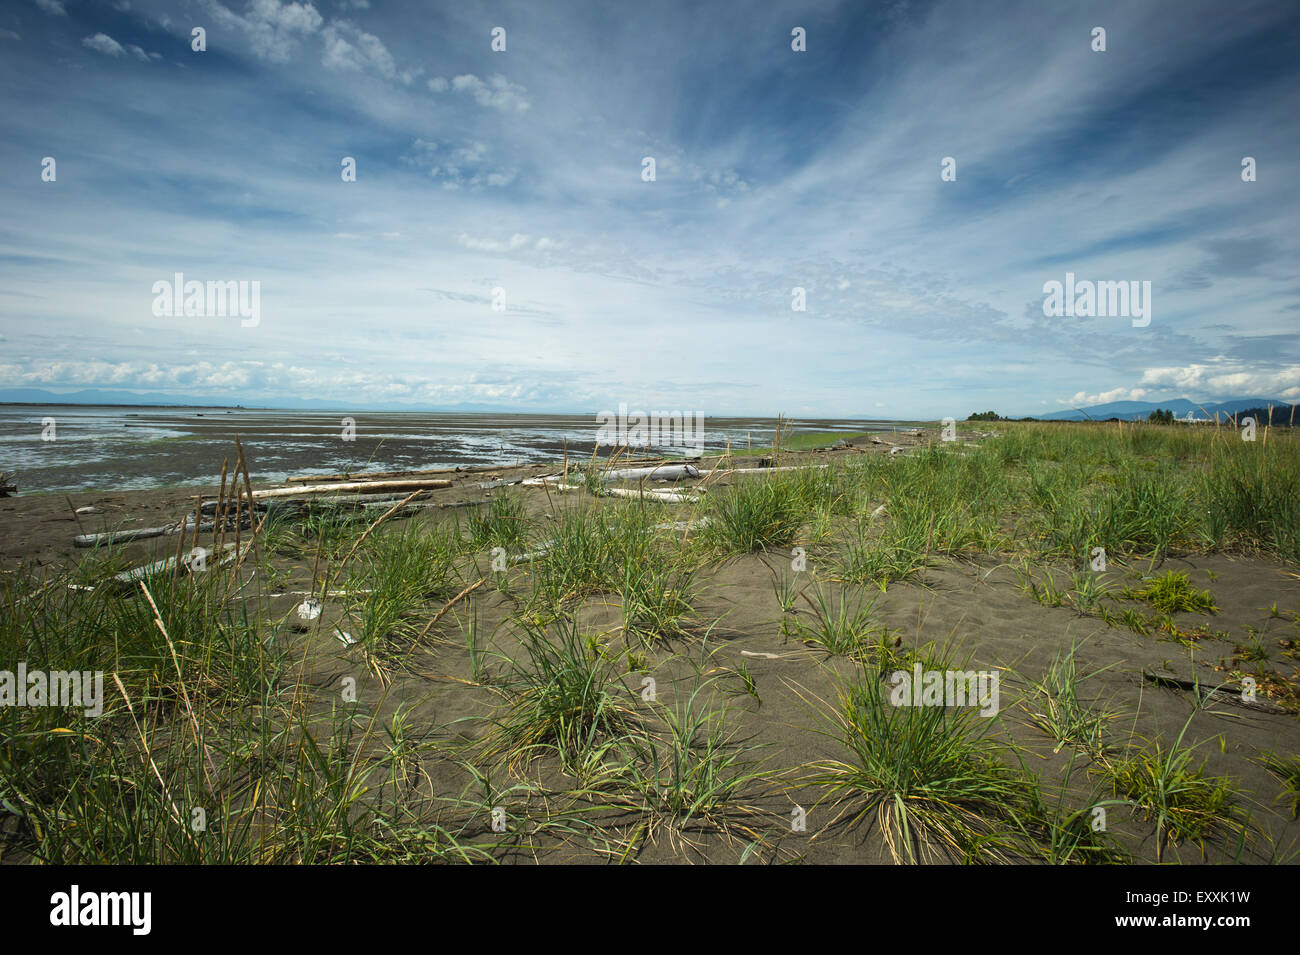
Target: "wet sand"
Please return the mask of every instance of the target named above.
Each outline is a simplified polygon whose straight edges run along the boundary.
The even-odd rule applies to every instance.
[[[595,415],[537,415],[264,411],[250,409],[38,406],[4,405],[0,407],[0,471],[16,471],[20,491],[26,494],[91,490],[127,490],[216,484],[224,460],[233,460],[235,438],[241,440],[253,477],[277,482],[289,475],[364,470],[384,471],[479,465],[517,466],[563,457],[589,458],[596,447],[598,424]],[[777,421],[745,418],[710,418],[705,421],[705,451],[771,444]],[[802,432],[858,432],[913,427],[911,423],[832,419],[792,419],[786,423]],[[656,454],[685,457],[696,452],[671,445],[655,449]],[[42,440],[42,421],[55,421],[54,440]]]

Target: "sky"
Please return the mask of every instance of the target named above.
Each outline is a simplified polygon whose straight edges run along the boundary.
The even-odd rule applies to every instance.
[[[214,396],[250,406],[304,398],[362,410],[396,406],[587,412],[628,406],[722,415],[937,418],[986,410],[1029,415],[1118,400],[1300,398],[1300,5],[1289,2],[871,2],[657,3],[202,0],[7,0],[0,24],[0,387]],[[1075,281],[1151,283],[1147,318],[1044,314],[1046,283]],[[156,282],[258,282],[258,316],[156,314]]]

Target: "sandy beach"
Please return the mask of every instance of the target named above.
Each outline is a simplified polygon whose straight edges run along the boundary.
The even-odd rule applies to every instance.
[[[857,578],[842,549],[861,527],[869,538],[903,519],[888,483],[937,469],[954,493],[981,468],[1017,469],[998,456],[1006,435],[967,428],[962,441],[946,447],[934,430],[815,451],[700,461],[704,476],[670,484],[611,482],[631,493],[680,492],[697,504],[609,496],[572,462],[568,476],[551,463],[446,473],[450,486],[427,492],[371,529],[388,507],[378,504],[346,517],[327,509],[269,520],[240,568],[151,578],[152,589],[223,587],[219,605],[256,613],[277,694],[289,693],[304,724],[338,719],[340,705],[371,727],[388,726],[410,751],[393,763],[390,744],[334,725],[335,738],[378,761],[374,782],[412,812],[403,836],[363,850],[379,858],[406,858],[412,831],[436,824],[445,858],[559,862],[1174,861],[1188,863],[1292,861],[1300,831],[1281,779],[1260,756],[1300,752],[1296,656],[1300,586],[1296,563],[1233,546],[1118,557],[1104,570],[1079,577],[1078,561],[1026,556],[1016,536],[943,543],[931,509],[929,539],[910,567]],[[962,813],[973,841],[935,829],[904,844],[868,793],[831,782],[846,758],[842,703],[861,687],[922,665],[996,676],[1000,697],[988,718],[958,706],[959,734],[1008,773],[1007,814],[974,797]],[[23,496],[0,501],[8,603],[41,578],[106,589],[105,575],[177,553],[175,535],[111,548],[74,549],[74,535],[162,524],[193,510],[199,488],[111,493]],[[1227,800],[1171,838],[1168,821],[1114,782],[1133,768],[1123,761],[1156,745],[1187,754],[1196,780],[1225,780]],[[570,650],[567,664],[601,681],[603,716],[575,739],[520,722],[547,685],[536,680]],[[796,487],[824,503],[795,515],[785,540],[738,552],[714,533],[756,487]],[[1213,611],[1174,610],[1162,617],[1134,594],[1148,581],[1180,576],[1192,592],[1212,594]],[[696,777],[643,789],[637,769],[653,739]],[[1056,736],[1044,726],[1076,703],[1095,718],[1088,734]],[[4,861],[21,861],[40,849],[11,818]],[[180,647],[187,659],[213,636],[191,631]],[[102,600],[145,605],[130,584]],[[1259,702],[1242,701],[1243,675],[1254,678]],[[243,696],[219,691],[210,717]],[[657,573],[645,591],[631,580],[645,566]],[[1059,684],[1064,659],[1072,667],[1067,697]],[[616,555],[627,545],[643,556],[630,565]],[[1006,513],[989,530],[1015,528]],[[159,861],[182,849],[164,841]],[[283,778],[289,763],[263,769]],[[197,541],[216,548],[214,531]]]

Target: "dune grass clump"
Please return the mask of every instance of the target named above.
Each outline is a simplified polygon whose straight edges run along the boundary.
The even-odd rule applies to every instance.
[[[653,708],[663,729],[627,737],[621,749],[626,762],[607,780],[614,803],[635,812],[640,820],[632,843],[642,836],[652,843],[664,832],[675,842],[690,842],[690,834],[713,831],[762,839],[760,811],[751,800],[757,786],[773,775],[762,767],[761,745],[741,742],[728,727],[726,704],[709,705],[706,698],[716,683],[715,679],[697,680],[688,694]]]
[[[158,570],[131,584],[110,579],[118,564],[113,554],[93,552],[70,572],[34,571],[29,574],[0,575],[0,661],[26,661],[31,668],[98,671],[117,674],[133,698],[147,700],[150,709],[171,713],[187,692],[194,701],[237,702],[256,698],[265,686],[268,672],[275,673],[275,653],[263,646],[258,633],[261,621],[257,604],[226,599],[232,589],[228,566],[211,559],[207,572],[186,573]]]
[[[702,531],[702,540],[723,554],[743,554],[792,545],[805,521],[806,511],[799,484],[778,476],[765,476],[741,481],[724,492],[716,493],[710,500],[708,510],[710,521]]]
[[[625,632],[636,635],[649,643],[686,633],[687,620],[694,611],[697,571],[691,567],[679,565],[663,553],[651,559],[626,561],[623,566],[619,592]]]
[[[861,533],[856,540],[851,540],[844,545],[834,559],[834,572],[836,579],[849,583],[876,586],[884,592],[891,582],[907,579],[925,567],[926,561],[923,541],[892,536],[885,538],[873,538]]]
[[[898,502],[896,513],[890,504],[885,504],[885,511],[872,514],[856,523],[853,537],[838,550],[833,559],[834,577],[844,582],[875,586],[884,591],[891,582],[905,580],[926,567],[929,563],[932,523],[923,506],[916,501]]]
[[[1059,752],[1066,744],[1071,745],[1094,757],[1100,757],[1106,746],[1105,727],[1117,715],[1107,711],[1103,705],[1083,703],[1079,695],[1079,686],[1108,668],[1104,667],[1082,673],[1076,659],[1077,644],[1071,644],[1069,648],[1060,650],[1049,664],[1040,680],[1030,681],[1030,689],[1022,704],[1032,724],[1057,742],[1053,752]]]
[[[925,568],[937,557],[953,557],[995,551],[1004,545],[1004,534],[998,524],[998,515],[1013,502],[1009,477],[999,471],[992,457],[962,456],[933,447],[895,460],[882,459],[874,466],[848,469],[847,474],[860,474],[871,489],[861,500],[885,498],[882,505],[855,508],[856,522],[850,537],[839,546],[832,561],[837,580],[874,585],[885,591],[891,582],[906,580]]]
[[[1259,762],[1282,783],[1283,789],[1277,800],[1289,802],[1293,820],[1300,817],[1300,755],[1282,756],[1272,752],[1263,752]]]
[[[558,607],[565,602],[599,590],[607,585],[612,558],[609,528],[598,513],[579,507],[569,507],[560,512],[552,538],[542,547],[543,553],[530,563],[535,595]]]
[[[522,766],[543,755],[554,755],[567,770],[579,765],[593,748],[626,734],[636,726],[637,718],[630,706],[632,696],[622,682],[616,656],[602,652],[594,636],[583,632],[574,618],[564,616],[549,629],[527,620],[520,620],[522,657],[520,661],[504,655],[505,669],[494,685],[507,701],[481,744],[481,754],[487,758],[505,757],[512,766]]]
[[[374,534],[367,539],[347,566],[348,596],[343,628],[372,660],[387,665],[398,664],[423,628],[420,611],[432,602],[448,599],[461,585],[454,566],[462,545],[458,535],[443,527],[423,527],[408,523],[400,530]]]
[[[878,623],[878,616],[875,610],[875,598],[864,600],[860,597],[851,597],[845,588],[840,590],[836,601],[819,586],[813,585],[811,598],[805,593],[804,598],[812,609],[815,622],[811,625],[799,620],[796,625],[797,634],[806,643],[820,648],[829,653],[863,661],[873,656],[879,656],[888,635],[888,629]]]
[[[1147,580],[1143,588],[1124,591],[1126,597],[1147,602],[1161,613],[1187,612],[1207,614],[1217,612],[1217,608],[1209,591],[1192,588],[1187,572],[1168,571],[1164,574]]]
[[[981,447],[966,463],[989,462],[1000,472],[987,480],[988,501],[1009,500],[1041,557],[1081,560],[1096,547],[1104,547],[1112,560],[1130,557],[1159,558],[1179,550],[1233,549],[1272,554],[1294,562],[1300,560],[1300,460],[1294,436],[1280,429],[1253,442],[1242,441],[1236,428],[1167,427],[1137,423],[1083,423],[1048,427],[1006,421],[1003,436]],[[958,481],[956,499],[971,503],[971,488]]]
[[[841,688],[831,717],[836,728],[828,733],[846,749],[846,758],[815,761],[808,766],[802,785],[824,787],[831,804],[841,806],[835,821],[850,817],[853,824],[865,819],[879,831],[894,862],[926,862],[942,857],[967,862],[1004,862],[1034,851],[1024,837],[1037,804],[1036,781],[1019,768],[1003,763],[1003,747],[988,736],[992,724],[972,708],[892,705],[889,686],[872,674],[862,673]]]
[[[526,550],[530,527],[530,523],[526,516],[522,497],[510,494],[497,493],[486,508],[480,507],[471,512],[467,519],[468,540],[474,548],[501,547],[510,555],[521,554]]]
[[[1104,759],[1096,765],[1109,782],[1114,794],[1128,800],[1156,826],[1156,860],[1161,861],[1166,848],[1186,840],[1202,846],[1207,838],[1215,834],[1234,835],[1244,841],[1250,830],[1248,819],[1240,807],[1231,780],[1225,777],[1211,777],[1204,773],[1204,762],[1194,765],[1195,746],[1182,744],[1195,709],[1173,743],[1167,746],[1158,739],[1151,740],[1144,748],[1131,748],[1114,760]]]
[[[1079,808],[1070,808],[1079,803],[1079,793],[1070,785],[1075,771],[1075,758],[1072,754],[1063,780],[1056,789],[1054,802],[1049,802],[1047,792],[1040,792],[1028,819],[1027,837],[1037,850],[1042,861],[1050,865],[1076,865],[1120,864],[1131,862],[1129,855],[1117,842],[1105,823],[1107,813],[1114,807],[1127,805],[1123,800],[1102,798],[1102,793],[1095,789],[1084,798]]]
[[[654,519],[649,510],[637,504],[588,508],[581,505],[568,506],[557,512],[551,538],[540,549],[541,553],[529,564],[534,577],[534,596],[557,608],[568,601],[599,592],[617,593],[622,586],[625,566],[630,562],[648,560],[655,545]]]

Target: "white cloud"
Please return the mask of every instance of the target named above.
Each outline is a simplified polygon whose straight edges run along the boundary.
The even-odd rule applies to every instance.
[[[66,11],[61,0],[35,0],[36,6],[46,13],[52,16],[66,16]]]
[[[1137,401],[1143,400],[1148,393],[1145,389],[1132,389],[1121,387],[1090,395],[1083,391],[1078,392],[1070,399],[1057,399],[1058,403],[1077,407],[1081,405],[1088,406],[1128,400]]]
[[[417,138],[413,143],[415,155],[404,157],[404,161],[420,166],[427,166],[428,175],[441,180],[442,188],[455,191],[463,186],[476,187],[483,186],[501,188],[509,185],[516,179],[517,171],[511,170],[486,168],[485,163],[488,152],[488,146],[481,141],[471,140],[450,150],[435,143]]]
[[[459,93],[472,95],[478,104],[505,111],[522,112],[528,110],[531,104],[526,96],[527,90],[521,85],[512,83],[499,74],[491,76],[486,82],[471,74],[465,74],[454,77],[450,87]],[[435,89],[432,80],[429,88]]]
[[[526,235],[516,233],[506,242],[491,239],[474,237],[463,233],[456,236],[456,241],[464,247],[475,251],[498,252],[514,251],[527,245],[530,237]]]
[[[83,38],[82,45],[88,48],[107,55],[118,57],[128,54],[143,62],[161,59],[161,55],[157,53],[149,53],[139,46],[131,44],[124,46],[109,36],[103,33],[99,33]]]
[[[107,55],[115,56],[122,56],[126,51],[117,41],[103,33],[99,33],[83,38],[82,45],[88,48]]]
[[[278,396],[305,393],[336,396],[363,401],[402,400],[432,402],[507,400],[529,397],[529,388],[510,379],[485,381],[473,373],[432,379],[420,374],[393,373],[386,370],[360,370],[314,367],[284,362],[243,361],[172,363],[161,365],[153,361],[55,360],[30,363],[0,363],[0,384],[11,386],[70,388],[101,387],[127,387],[140,390],[184,390],[191,394],[230,394],[236,397],[252,394]]]
[[[1141,384],[1157,385],[1194,395],[1215,398],[1232,397],[1293,398],[1300,397],[1300,365],[1289,365],[1274,369],[1261,369],[1230,360],[1221,355],[1202,363],[1192,363],[1187,365],[1147,368],[1142,377]]]
[[[317,32],[321,27],[324,19],[311,3],[290,2],[281,4],[278,0],[251,0],[243,16],[237,15],[217,1],[212,0],[209,7],[221,25],[240,29],[248,36],[250,47],[255,56],[273,62],[287,62],[296,49],[299,38]]]
[[[387,79],[398,79],[408,84],[422,72],[422,67],[412,71],[400,71],[392,55],[380,39],[374,35],[363,31],[347,21],[334,21],[327,25],[322,32],[324,47],[322,62],[329,69],[358,72],[372,70]]]

